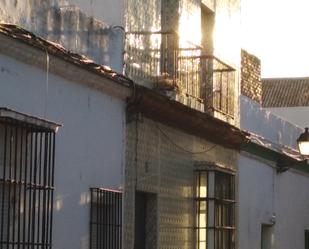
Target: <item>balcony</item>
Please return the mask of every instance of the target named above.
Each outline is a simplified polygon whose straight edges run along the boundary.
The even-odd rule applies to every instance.
[[[125,74],[139,84],[156,89],[189,106],[198,110],[212,113],[216,111],[233,118],[234,110],[235,69],[225,63],[219,59],[212,55],[204,55],[201,48],[187,43],[187,46],[179,46],[179,38],[174,32],[131,32],[126,34]]]

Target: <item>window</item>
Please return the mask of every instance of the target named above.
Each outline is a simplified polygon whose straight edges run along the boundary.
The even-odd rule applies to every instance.
[[[197,172],[197,181],[196,196],[195,201],[197,214],[196,217],[196,233],[197,249],[206,249],[207,247],[207,243],[208,235],[207,231],[208,223],[208,203],[207,199],[208,195],[208,172],[204,172],[200,171],[201,172]]]
[[[196,189],[195,200],[196,220],[196,224],[195,228],[196,232],[196,249],[233,249],[235,242],[235,212],[234,208],[235,204],[234,176],[231,174],[223,172],[211,170],[196,171]]]
[[[30,122],[37,121],[43,125],[44,121],[40,119],[36,120],[29,116],[25,116],[19,113],[0,108],[0,248],[31,248],[51,248],[52,240],[52,231],[54,176],[55,134],[55,129],[36,125]],[[32,121],[26,123],[24,120]]]
[[[305,230],[305,249],[309,249],[309,230]]]
[[[215,13],[209,9],[206,5],[202,4],[201,5],[201,26],[202,42],[203,52],[206,54],[213,54],[213,49],[214,51],[213,44],[213,35],[215,20]]]
[[[215,13],[211,10],[205,5],[201,3],[201,23],[202,45],[203,48],[202,51],[203,54],[201,62],[201,96],[206,106],[206,110],[210,109],[231,117],[233,117],[234,113],[234,99],[235,77],[235,70],[230,66],[214,56],[213,55],[214,50],[213,39],[213,34],[215,23]]]
[[[121,249],[122,245],[121,241],[122,239],[122,193],[117,191],[108,190],[99,188],[90,188],[91,194],[90,219],[90,249]]]
[[[273,248],[273,226],[268,224],[262,224],[261,227],[261,249],[269,249]]]
[[[157,248],[157,217],[157,200],[158,202],[157,194],[147,192],[135,191],[135,205],[134,234],[134,249]]]

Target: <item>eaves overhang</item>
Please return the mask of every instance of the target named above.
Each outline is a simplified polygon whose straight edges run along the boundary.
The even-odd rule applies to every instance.
[[[83,55],[73,52],[65,48],[59,44],[45,39],[41,37],[37,36],[33,33],[18,26],[13,24],[0,23],[0,34],[8,37],[36,48],[42,51],[60,58],[73,64],[84,68],[96,74],[98,74],[119,83],[126,85],[130,85],[130,80],[122,74],[118,73],[107,66],[101,65],[96,63],[87,57]]]
[[[0,23],[0,53],[37,67],[40,68],[48,73],[53,73],[71,81],[77,82],[102,91],[113,96],[123,99],[127,98],[131,91],[132,81],[124,75],[113,70],[107,66],[98,64],[85,56],[71,51],[58,44],[38,36],[16,25]]]
[[[291,167],[309,172],[309,168],[306,160],[296,150],[280,144],[272,143],[255,134],[240,129],[228,123],[202,112],[193,109],[145,87],[136,85],[134,89],[134,93],[132,98],[128,99],[127,112],[127,120],[130,122],[131,117],[139,113],[148,118],[181,130],[189,134],[197,136],[224,147],[240,151],[244,151],[248,153],[270,161],[273,161],[278,168],[278,171],[283,171]]]
[[[249,133],[242,131],[238,128],[228,123],[218,119],[206,113],[193,109],[154,91],[141,86],[135,86],[135,93],[133,94],[134,98],[129,99],[128,104],[128,120],[130,120],[130,116],[139,113],[148,118],[157,121],[186,132],[186,133],[200,137],[216,144],[218,144],[228,148],[237,150],[240,149],[242,144],[249,142],[248,137]]]
[[[32,130],[49,131],[57,132],[59,127],[63,125],[58,123],[38,117],[37,117],[23,113],[4,107],[0,107],[0,123],[6,123],[17,124],[25,126],[31,128]]]
[[[266,160],[273,162],[277,168],[277,172],[283,172],[291,168],[292,168],[309,173],[309,169],[308,160],[301,155],[298,151],[294,149],[281,144],[277,144],[273,142],[267,140],[262,137],[252,133],[251,132],[249,138],[249,142],[242,144],[240,150],[259,157]]]

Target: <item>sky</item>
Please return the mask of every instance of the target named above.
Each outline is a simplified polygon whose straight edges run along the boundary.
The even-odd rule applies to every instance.
[[[247,51],[255,55],[261,59],[262,73],[262,77],[304,77],[309,76],[309,0],[242,0],[242,46]]]

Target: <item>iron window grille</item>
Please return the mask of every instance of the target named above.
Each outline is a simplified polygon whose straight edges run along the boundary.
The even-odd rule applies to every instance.
[[[90,249],[121,249],[122,245],[122,192],[98,188],[90,188],[91,195],[90,218]]]
[[[0,249],[29,248],[52,248],[52,236],[53,204],[55,150],[55,132],[54,130],[33,125],[10,118],[1,118],[0,121]]]
[[[201,47],[187,42],[186,46],[180,44],[178,35],[174,32],[168,31],[159,31],[155,32],[147,31],[131,32],[126,33],[125,62],[125,74],[140,84],[154,87],[160,91],[175,91],[182,96],[186,96],[190,99],[196,101],[204,106],[204,111],[216,111],[232,118],[234,117],[235,79],[235,69],[218,58],[213,55],[205,55]]]
[[[235,223],[235,180],[233,175],[224,172],[216,171],[196,171],[196,184],[195,199],[196,221],[195,231],[196,239],[196,249],[235,249],[235,230],[236,232]]]

